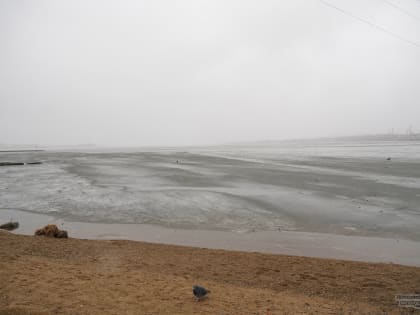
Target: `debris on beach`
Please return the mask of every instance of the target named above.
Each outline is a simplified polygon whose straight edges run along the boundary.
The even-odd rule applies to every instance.
[[[207,290],[206,288],[196,285],[194,285],[193,288],[193,293],[195,297],[196,297],[198,301],[206,297],[207,294],[210,293],[210,290]]]
[[[0,229],[2,229],[10,231],[17,229],[19,227],[19,223],[17,222],[10,222],[0,225]]]
[[[20,162],[0,162],[0,166],[12,166],[23,165],[26,163]]]
[[[68,234],[67,231],[58,229],[58,228],[56,225],[52,224],[48,225],[47,225],[44,227],[35,231],[35,236],[42,236],[58,238],[68,238]]]
[[[34,162],[4,162],[0,162],[0,166],[13,166],[30,165],[39,165],[43,163],[40,161],[36,161]]]

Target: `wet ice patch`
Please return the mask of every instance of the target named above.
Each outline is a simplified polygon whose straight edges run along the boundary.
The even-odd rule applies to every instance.
[[[122,189],[123,184],[130,186],[131,182],[129,178],[125,180],[121,179],[121,186],[115,185],[112,173],[98,182],[64,171],[63,166],[50,164],[37,169],[17,170],[2,177],[0,189],[2,193],[1,206],[9,208],[20,209],[39,213],[52,214],[76,220],[91,222],[146,223],[177,227],[231,230],[240,229],[251,230],[272,229],[279,226],[283,228],[292,225],[282,217],[235,196],[220,192],[171,188],[161,188],[144,186],[145,190],[139,190],[137,180],[133,189]],[[100,166],[96,171],[101,172]]]

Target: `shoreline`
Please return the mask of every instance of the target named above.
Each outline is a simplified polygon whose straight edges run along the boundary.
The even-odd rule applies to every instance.
[[[234,251],[255,252],[270,254],[288,255],[317,258],[336,259],[374,263],[389,263],[420,267],[420,243],[415,241],[376,237],[354,236],[320,233],[289,231],[262,231],[241,233],[237,232],[177,229],[145,224],[118,224],[74,222],[56,218],[47,215],[15,210],[0,210],[0,222],[6,223],[11,218],[20,223],[20,227],[12,233],[32,236],[35,230],[49,224],[55,224],[60,228],[68,230],[70,238],[98,240],[119,240],[136,241],[160,244],[186,246]]]

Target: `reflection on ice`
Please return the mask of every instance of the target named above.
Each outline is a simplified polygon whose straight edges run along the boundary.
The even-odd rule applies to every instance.
[[[376,155],[369,156],[370,150],[365,148],[345,147],[317,147],[308,152],[303,149],[253,147],[193,148],[188,152],[164,151],[149,152],[95,153],[46,152],[2,154],[1,159],[18,160],[22,157],[43,160],[45,164],[28,167],[0,167],[0,209],[16,209],[47,214],[82,222],[142,223],[162,225],[176,228],[245,231],[272,230],[294,230],[346,234],[392,236],[420,240],[420,163],[417,158],[420,146],[393,147],[388,144],[378,151],[385,156],[398,156],[397,152],[405,151],[411,154],[404,159],[395,158],[390,162]]]

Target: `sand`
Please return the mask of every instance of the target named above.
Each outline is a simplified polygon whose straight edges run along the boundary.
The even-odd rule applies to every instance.
[[[378,264],[314,258],[229,251],[146,243],[142,242],[68,239],[53,239],[0,232],[0,314],[317,314],[400,314],[411,309],[398,308],[393,296],[404,293],[420,293],[420,268],[389,264]],[[195,302],[191,291],[194,284],[202,285],[213,291],[207,300]]]

